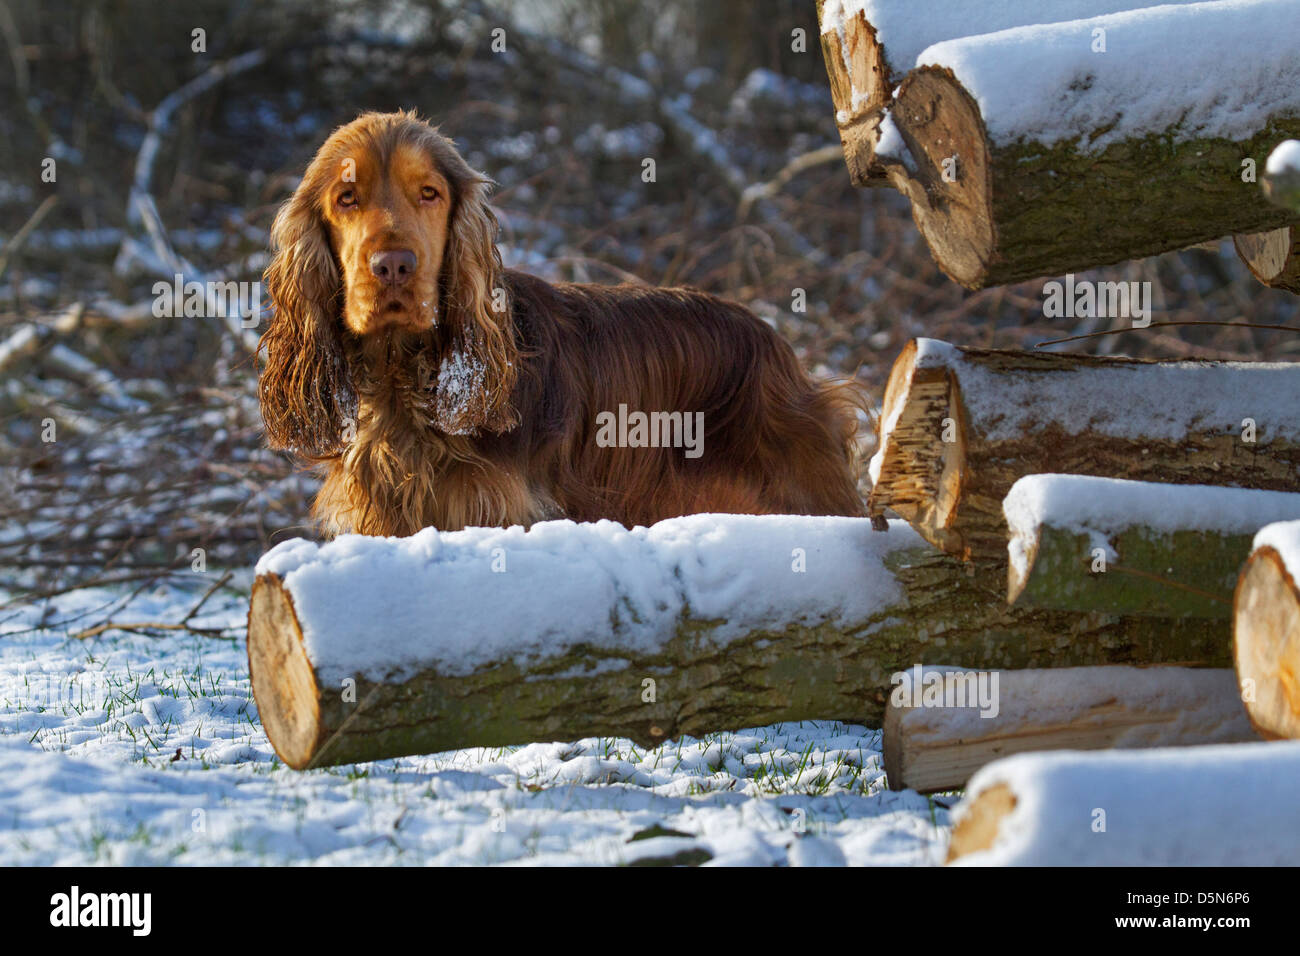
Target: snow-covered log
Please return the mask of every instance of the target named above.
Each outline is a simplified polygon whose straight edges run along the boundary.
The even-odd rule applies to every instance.
[[[1256,740],[1231,669],[1115,666],[978,672],[942,667],[917,668],[898,685],[886,710],[883,738],[884,765],[891,790],[912,789],[925,793],[963,788],[977,770],[999,758],[1030,751],[1186,746]]]
[[[1007,602],[1063,610],[1230,619],[1239,571],[1250,551],[1255,533],[1269,523],[1300,518],[1300,494],[1283,492],[1200,485],[1175,485],[1076,475],[1033,475],[1017,480],[1004,501],[1004,514],[1010,531]]]
[[[1300,135],[1300,23],[1293,0],[1226,0],[1222,2],[1159,6],[1058,23],[1021,27],[938,42],[919,53],[881,122],[872,160],[911,201],[914,217],[938,265],[958,283],[973,289],[1086,269],[1173,250],[1224,236],[1262,232],[1296,223],[1296,212],[1270,203],[1245,170],[1262,167],[1279,139]]]
[[[1146,6],[1145,0],[1002,0],[996,3],[954,3],[950,0],[817,0],[821,42],[845,157],[855,186],[888,185],[885,171],[874,159],[880,121],[893,96],[894,89],[906,72],[919,64],[917,58],[927,48],[942,41],[1030,24],[1066,21]]]
[[[1258,732],[1268,738],[1300,738],[1300,591],[1296,584],[1300,569],[1300,520],[1273,524],[1261,529],[1254,539],[1254,549],[1240,577],[1234,604],[1234,653],[1236,670],[1243,687],[1247,711]]]
[[[931,548],[901,521],[875,532],[867,519],[702,515],[630,530],[613,523],[544,522],[525,529],[426,530],[405,540],[344,536],[322,546],[301,540],[283,543],[261,559],[250,605],[248,648],[253,689],[264,728],[280,756],[294,768],[455,749],[611,735],[653,746],[671,737],[788,720],[834,717],[879,726],[893,674],[929,657],[985,669],[1113,663],[1193,662],[1226,667],[1231,655],[1226,635],[1204,623],[1014,609],[999,599],[1001,577],[967,573],[958,561]]]
[[[1234,246],[1239,256],[1255,278],[1269,287],[1300,293],[1300,227],[1283,227],[1260,233],[1234,236]]]
[[[1300,865],[1300,744],[1287,742],[1238,744],[1139,751],[1071,752],[1016,755],[986,766],[973,777],[955,814],[947,861],[964,865],[1126,866],[1229,866]]]
[[[1008,535],[1002,504],[1015,481],[1026,475],[1059,472],[1185,484],[1213,484],[1298,492],[1300,479],[1300,364],[1141,360],[1069,354],[960,348],[928,338],[910,341],[891,370],[880,420],[878,449],[869,466],[874,485],[869,502],[869,513],[879,516],[887,507],[907,519],[935,546],[965,557],[1005,561]]]

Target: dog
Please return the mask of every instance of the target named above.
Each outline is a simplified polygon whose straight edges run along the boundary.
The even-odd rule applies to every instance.
[[[449,139],[411,112],[371,113],[340,127],[324,142],[272,224],[272,257],[263,279],[274,311],[260,343],[267,357],[258,392],[268,444],[318,466],[324,475],[312,512],[326,534],[409,535],[425,527],[511,526],[555,518],[589,521],[610,519],[630,527],[699,512],[861,516],[865,508],[856,486],[855,433],[864,398],[854,382],[817,382],[802,369],[789,345],[753,313],[735,303],[692,289],[555,283],[503,267],[496,243],[497,221],[486,199],[492,182],[469,166]]]

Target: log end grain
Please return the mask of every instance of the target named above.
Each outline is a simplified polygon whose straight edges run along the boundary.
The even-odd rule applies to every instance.
[[[965,542],[951,526],[961,496],[966,452],[966,419],[956,378],[948,368],[916,368],[918,344],[912,339],[894,364],[887,384],[878,433],[878,469],[868,503],[869,515],[882,515],[887,507],[906,520],[931,544],[949,553],[965,555]]]
[[[1003,819],[1013,811],[1017,804],[1017,798],[1007,785],[999,783],[980,792],[953,826],[946,862],[950,863],[966,855],[990,849],[996,840]]]
[[[253,694],[264,730],[279,757],[292,769],[305,769],[318,751],[322,730],[319,689],[304,643],[292,598],[276,574],[263,574],[255,581],[250,603],[248,626],[248,657]]]
[[[1239,256],[1254,276],[1264,285],[1300,294],[1300,229],[1288,226],[1268,231],[1234,236],[1234,246]]]
[[[1268,739],[1300,739],[1300,593],[1280,554],[1271,547],[1261,547],[1252,554],[1241,574],[1234,600],[1234,657],[1238,680],[1243,690],[1247,710],[1256,732]]]
[[[914,169],[898,162],[888,167],[893,183],[911,202],[914,219],[940,268],[955,281],[971,290],[989,286],[996,255],[997,240],[992,202],[990,153],[986,128],[976,102],[947,67],[923,67],[910,72],[898,88],[892,115],[914,164]]]

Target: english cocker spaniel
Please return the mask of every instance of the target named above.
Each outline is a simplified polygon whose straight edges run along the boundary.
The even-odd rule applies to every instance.
[[[697,512],[863,515],[863,504],[856,488],[854,438],[862,396],[851,382],[814,382],[772,328],[738,304],[690,289],[553,283],[502,267],[486,179],[467,164],[447,138],[411,113],[366,113],[330,135],[272,225],[273,256],[264,281],[275,311],[261,340],[268,359],[258,389],[269,444],[322,466],[325,478],[312,510],[327,532],[407,536],[425,527],[508,526],[557,517],[586,521],[608,518],[632,526]]]

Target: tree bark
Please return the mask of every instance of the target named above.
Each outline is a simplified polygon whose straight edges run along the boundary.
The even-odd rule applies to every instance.
[[[1300,593],[1291,569],[1278,550],[1264,545],[1252,553],[1241,574],[1234,605],[1234,655],[1237,674],[1247,695],[1246,707],[1252,723],[1261,736],[1270,739],[1300,739]]]
[[[1296,227],[1283,227],[1265,232],[1234,236],[1234,246],[1239,256],[1254,276],[1266,286],[1300,294],[1300,230]]]
[[[891,508],[938,548],[963,557],[1004,565],[1009,533],[1001,504],[1013,484],[1024,475],[1060,472],[1182,484],[1226,485],[1300,492],[1300,433],[1292,410],[1300,406],[1300,364],[1153,362],[1123,358],[962,348],[926,339],[910,341],[891,370],[880,419],[877,451],[869,466],[874,484],[867,508],[872,516]]]
[[[1257,740],[1244,709],[1232,669],[1102,667],[1004,671],[997,676],[996,711],[982,718],[978,706],[925,706],[904,696],[904,706],[892,704],[886,710],[883,737],[884,765],[891,790],[913,789],[923,793],[961,789],[979,768],[1004,756],[1030,751],[1165,747]]]
[[[600,735],[627,737],[647,747],[677,736],[801,719],[839,719],[879,726],[893,675],[926,658],[981,668],[1047,667],[1105,663],[1183,663],[1225,667],[1230,655],[1227,629],[1204,621],[1171,621],[1008,608],[1000,597],[1004,582],[999,574],[977,573],[929,547],[899,521],[881,534],[864,518],[851,526],[861,563],[854,571],[869,595],[896,594],[853,621],[795,619],[777,614],[737,636],[719,637],[740,612],[705,617],[675,592],[732,581],[762,557],[751,553],[720,554],[707,539],[695,543],[705,573],[682,561],[668,585],[616,580],[606,631],[595,644],[577,644],[522,665],[508,653],[468,674],[446,673],[431,665],[394,679],[342,674],[332,661],[314,659],[305,624],[329,630],[352,647],[401,644],[427,656],[452,639],[457,620],[432,620],[411,612],[411,593],[421,592],[438,602],[440,565],[413,575],[374,575],[365,598],[371,608],[389,606],[403,610],[378,621],[346,606],[325,622],[311,616],[312,591],[292,572],[258,574],[249,613],[248,650],[253,689],[263,725],[278,754],[290,767],[303,768],[462,748],[572,739]],[[647,648],[624,609],[623,589],[653,587],[656,606],[684,608]],[[556,563],[499,576],[486,571],[469,586],[482,602],[509,602],[538,588],[531,575],[555,574]],[[353,593],[356,564],[330,565],[318,558],[310,565],[316,594]],[[466,537],[441,536],[441,553],[469,554],[476,529]],[[520,615],[510,646],[536,645],[527,615]],[[843,601],[832,576],[823,603],[829,607]],[[817,519],[784,519],[810,522],[807,540],[817,546]],[[591,594],[606,595],[602,582],[591,582]],[[401,540],[369,547],[399,549]]]

